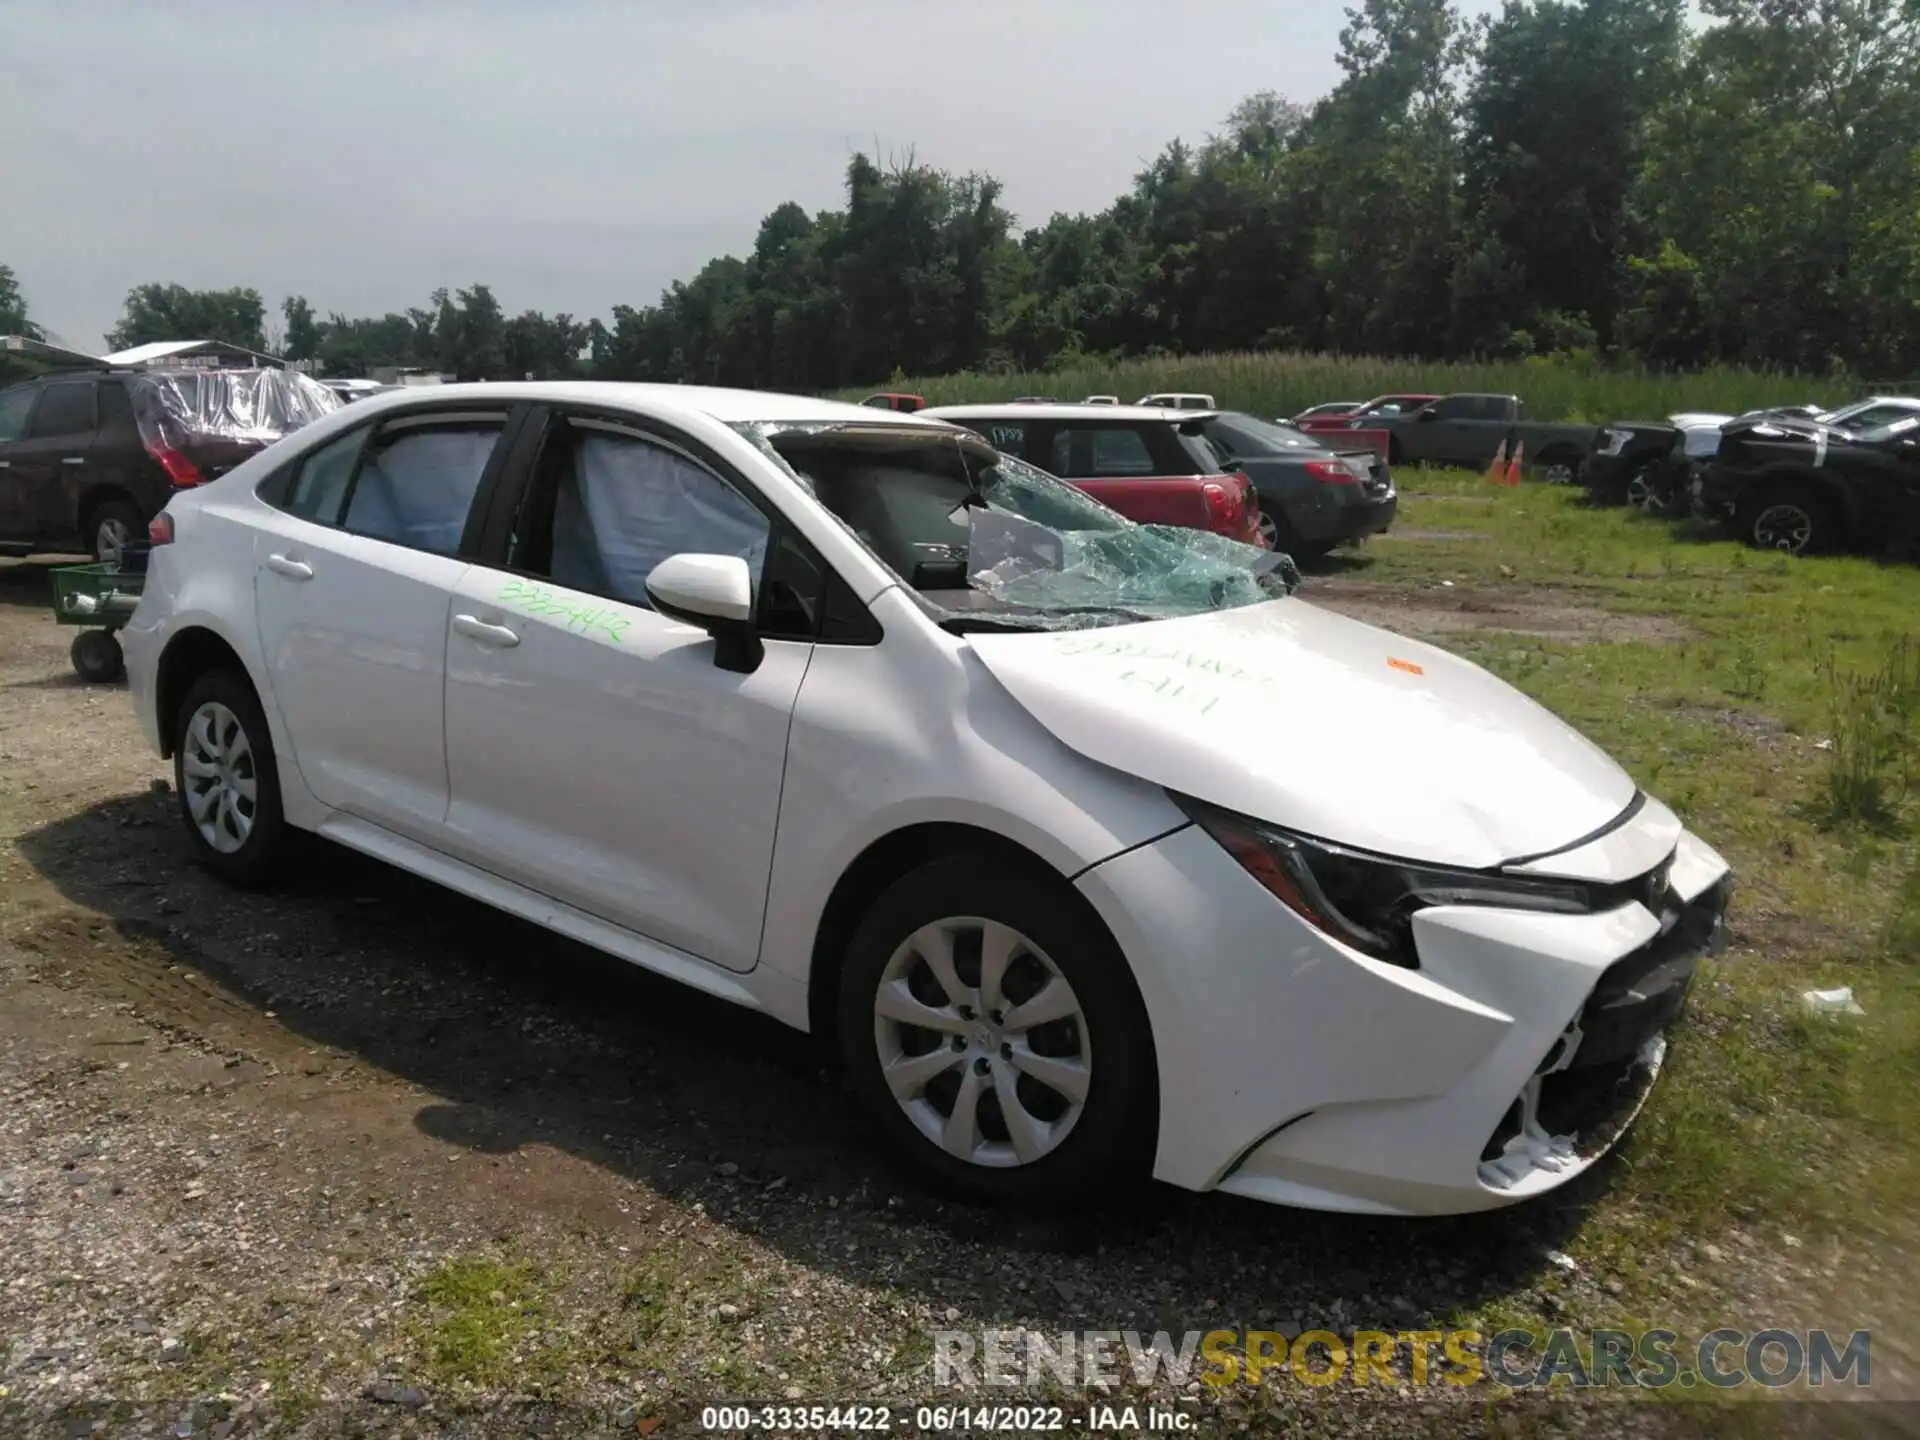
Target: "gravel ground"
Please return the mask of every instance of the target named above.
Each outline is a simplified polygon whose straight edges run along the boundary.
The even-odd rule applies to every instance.
[[[0,1283],[5,1295],[0,1434],[695,1433],[703,1402],[895,1403],[894,1430],[910,1431],[914,1403],[969,1398],[932,1384],[932,1330],[1424,1329],[1476,1308],[1582,1325],[1697,1314],[1735,1293],[1784,1322],[1835,1264],[1735,1233],[1648,1265],[1627,1310],[1619,1281],[1565,1257],[1606,1169],[1545,1206],[1464,1221],[1405,1224],[1317,1216],[1152,1188],[1099,1215],[1029,1220],[947,1204],[887,1171],[805,1039],[358,858],[318,847],[294,880],[263,896],[231,891],[193,868],[160,762],[141,745],[124,689],[80,684],[46,608],[46,561],[0,562]],[[1683,1406],[1513,1399],[1442,1389],[1177,1384],[1060,1393],[1077,1430],[1092,1400],[1178,1411],[1198,1433],[1692,1433],[1696,1417]]]

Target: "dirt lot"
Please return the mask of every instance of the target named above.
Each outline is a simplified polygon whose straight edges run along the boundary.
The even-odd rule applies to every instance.
[[[0,1279],[6,1297],[0,1433],[446,1433],[694,1433],[693,1406],[718,1400],[911,1403],[935,1399],[928,1362],[933,1328],[1410,1330],[1496,1304],[1513,1315],[1620,1324],[1621,1279],[1562,1254],[1606,1173],[1525,1212],[1419,1225],[1342,1220],[1154,1189],[1099,1217],[1033,1221],[945,1204],[885,1171],[805,1040],[351,855],[317,850],[299,878],[267,896],[235,893],[194,870],[159,761],[141,746],[124,689],[80,684],[45,608],[46,562],[0,562]],[[1487,1394],[1237,1387],[1219,1395],[1195,1382],[1112,1395],[1187,1410],[1205,1433],[1289,1423],[1319,1434],[1402,1428],[1481,1433]],[[1738,1295],[1784,1324],[1831,1288],[1835,1255],[1789,1250],[1736,1230],[1682,1247],[1634,1279],[1634,1315],[1706,1316]],[[1533,1428],[1686,1432],[1678,1407],[1501,1402],[1502,1415]],[[1369,616],[1392,597],[1351,580],[1316,587]],[[1440,631],[1492,616],[1463,600],[1431,608]]]

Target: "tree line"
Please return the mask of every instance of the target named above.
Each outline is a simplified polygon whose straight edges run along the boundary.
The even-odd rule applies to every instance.
[[[812,214],[790,201],[765,216],[749,254],[716,258],[645,306],[614,305],[607,320],[505,312],[486,285],[434,292],[426,306],[375,318],[321,317],[298,295],[282,309],[284,352],[337,375],[414,364],[473,378],[573,374],[821,391],[961,370],[1037,370],[1084,359],[1249,349],[1300,349],[1444,359],[1574,353],[1674,370],[1721,362],[1808,372],[1920,373],[1920,7],[1911,0],[1703,0],[1704,26],[1689,27],[1682,0],[1508,0],[1501,13],[1469,24],[1449,0],[1361,0],[1339,37],[1340,83],[1311,107],[1263,91],[1243,101],[1203,144],[1171,143],[1108,208],[1019,229],[993,177],[856,154],[848,164],[844,206]],[[132,292],[115,344],[201,334],[264,347],[266,316],[257,291],[201,292],[146,285]]]

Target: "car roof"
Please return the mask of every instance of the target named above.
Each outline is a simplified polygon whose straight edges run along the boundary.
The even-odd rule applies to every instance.
[[[544,382],[486,382],[396,388],[352,407],[357,415],[371,415],[384,408],[426,401],[522,401],[555,404],[633,404],[668,413],[703,416],[724,423],[760,421],[843,421],[849,423],[899,425],[937,424],[921,419],[923,412],[880,411],[875,407],[784,393],[673,384],[601,381],[552,381]]]
[[[916,413],[921,417],[959,421],[969,419],[1013,419],[1125,421],[1182,424],[1219,415],[1218,410],[1177,410],[1156,406],[1074,403],[1029,403],[1008,402],[999,404],[976,404],[934,407]]]

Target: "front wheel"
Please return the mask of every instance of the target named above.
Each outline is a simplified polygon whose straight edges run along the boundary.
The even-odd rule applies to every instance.
[[[943,1187],[979,1199],[1035,1206],[1095,1202],[1115,1182],[1142,1170],[1153,1139],[1154,1062],[1145,1015],[1122,957],[1053,883],[982,856],[938,861],[906,875],[880,897],[855,934],[841,978],[839,1033],[851,1083],[896,1154]]]
[[[1834,538],[1833,526],[1828,510],[1818,497],[1803,489],[1791,488],[1768,493],[1748,507],[1742,528],[1749,542],[1758,548],[1776,550],[1796,555],[1817,553],[1830,547]]]
[[[270,877],[284,856],[288,842],[271,736],[257,697],[246,677],[230,671],[213,671],[196,678],[177,711],[174,730],[175,784],[181,811],[200,862],[224,878],[240,885],[260,884]]]

